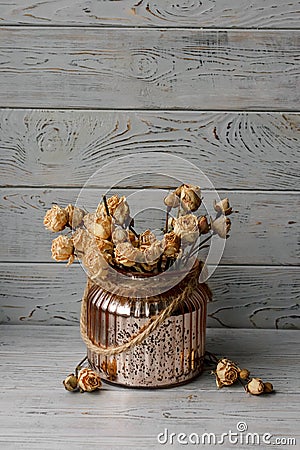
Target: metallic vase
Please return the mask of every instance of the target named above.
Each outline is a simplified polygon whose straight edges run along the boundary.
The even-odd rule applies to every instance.
[[[88,348],[88,359],[92,368],[100,373],[102,379],[115,384],[131,387],[147,387],[152,388],[169,387],[184,383],[192,379],[202,372],[205,349],[206,321],[206,309],[207,301],[211,299],[211,293],[207,285],[199,283],[200,264],[198,263],[177,285],[158,295],[139,296],[138,284],[143,282],[143,274],[131,274],[136,277],[137,287],[132,296],[124,296],[113,293],[94,283],[90,282],[86,291],[86,326],[87,334],[92,343],[104,347],[118,346],[127,341],[153,318],[166,308],[175,297],[187,293],[172,314],[140,344],[124,352],[110,356],[104,356]]]

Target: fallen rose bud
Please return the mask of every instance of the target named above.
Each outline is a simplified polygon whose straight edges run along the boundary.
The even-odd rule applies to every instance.
[[[246,391],[251,394],[254,395],[259,395],[263,393],[264,391],[264,385],[263,381],[259,378],[252,378],[247,384],[245,387]]]
[[[250,372],[246,369],[241,369],[239,373],[239,375],[240,379],[245,380],[247,380],[249,378]]]
[[[273,390],[273,386],[272,383],[268,382],[265,382],[264,385],[264,391],[265,393],[269,393],[273,392],[274,388]]]
[[[78,387],[77,386],[77,381],[78,383],[77,377],[73,374],[69,374],[71,375],[67,376],[63,382],[63,384],[66,390],[71,391],[69,392],[76,391]]]

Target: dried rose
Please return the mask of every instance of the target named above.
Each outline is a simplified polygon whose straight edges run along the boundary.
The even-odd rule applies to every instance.
[[[73,242],[75,248],[78,253],[84,253],[89,247],[96,246],[96,242],[94,237],[87,231],[84,229],[78,228],[74,233],[72,238]]]
[[[46,212],[44,219],[44,226],[51,231],[56,232],[62,231],[66,226],[68,222],[68,213],[62,208],[57,205],[53,205],[51,209]]]
[[[181,204],[185,211],[192,211],[192,212],[197,210],[201,204],[201,191],[199,186],[187,185],[182,186],[180,197],[181,201]]]
[[[165,256],[173,258],[176,258],[178,254],[180,247],[180,245],[181,241],[179,236],[172,231],[170,232],[165,234],[162,241],[162,246],[164,253]]]
[[[249,378],[250,372],[246,369],[241,369],[239,373],[239,378],[243,380],[247,380]]]
[[[264,391],[265,393],[269,393],[273,392],[273,387],[272,383],[268,382],[265,382],[264,385]]]
[[[240,370],[235,363],[228,359],[224,358],[218,362],[215,373],[216,377],[216,383],[219,388],[226,386],[232,385],[238,378],[238,377]]]
[[[146,264],[153,265],[157,263],[162,253],[162,249],[161,242],[157,240],[145,248],[144,253]]]
[[[69,260],[69,261],[68,265],[72,263],[74,260],[74,247],[72,239],[67,236],[63,235],[60,235],[52,241],[52,245],[51,249],[52,253],[52,258],[57,261],[60,261]]]
[[[78,381],[76,376],[72,373],[73,374],[68,375],[63,382],[63,384],[66,390],[71,391],[76,391],[77,389],[77,381]]]
[[[86,268],[91,279],[105,279],[107,275],[108,269],[108,263],[98,250],[93,247],[89,247],[85,252],[82,261],[85,268]]]
[[[206,217],[207,216],[200,216],[202,217],[198,218],[198,225],[200,234],[205,234],[209,232],[210,228],[210,226]]]
[[[145,259],[144,255],[142,251],[132,246],[132,244],[128,242],[124,242],[126,243],[120,243],[116,245],[115,250],[115,260],[117,264],[121,264],[127,267],[131,267],[137,264],[138,263],[144,263]]]
[[[104,215],[100,215],[102,216],[95,216],[94,223],[94,235],[99,238],[103,239],[107,239],[111,237],[112,229],[112,219],[110,216]]]
[[[120,244],[118,243],[128,242],[129,238],[127,230],[124,229],[120,227],[116,227],[112,233],[112,240],[115,245]]]
[[[114,219],[117,224],[122,225],[128,221],[130,212],[128,204],[125,196],[119,197],[118,195],[114,195],[107,199],[107,204],[109,213]],[[101,202],[98,206],[96,213],[97,216],[106,213],[105,205]]]
[[[98,249],[102,255],[108,263],[112,263],[112,257],[114,249],[114,244],[110,241],[99,238],[96,238],[95,241]]]
[[[218,234],[221,238],[225,239],[229,231],[231,226],[231,222],[229,218],[222,215],[213,221],[211,221],[211,228],[214,233],[214,234]]]
[[[253,395],[259,395],[263,393],[264,391],[264,385],[263,381],[259,378],[252,378],[247,384],[245,388],[246,388],[246,391]]]
[[[179,198],[175,193],[176,192],[171,192],[164,198],[164,202],[167,207],[170,208],[174,208],[178,207],[180,203],[180,199]]]
[[[174,224],[174,233],[181,238],[182,245],[188,245],[196,241],[199,235],[198,223],[197,216],[190,214],[188,214],[175,219]]]
[[[113,231],[112,236],[112,240],[115,245],[119,243],[127,242],[131,242],[134,247],[138,246],[138,241],[135,235],[132,231],[123,229],[124,228],[118,227]]]
[[[82,368],[78,373],[78,386],[81,392],[91,392],[100,389],[102,385],[101,379],[99,375],[92,370],[87,368]]]
[[[143,250],[145,249],[153,243],[157,241],[155,234],[148,229],[141,234],[140,233],[139,240],[139,246],[141,250]]]
[[[74,229],[78,227],[82,221],[85,214],[85,212],[81,209],[76,207],[71,204],[69,204],[65,209],[68,215],[68,223],[70,227]]]
[[[218,202],[214,201],[214,209],[219,213],[221,213],[225,215],[228,215],[232,213],[232,208],[230,207],[228,198],[224,198],[226,199],[221,200],[217,203]]]

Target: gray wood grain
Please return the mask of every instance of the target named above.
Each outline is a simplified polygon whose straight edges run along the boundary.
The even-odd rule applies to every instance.
[[[299,1],[291,0],[287,3],[277,0],[266,0],[262,2],[258,0],[210,0],[194,1],[134,0],[124,0],[120,2],[100,0],[47,0],[41,2],[37,0],[12,0],[0,4],[0,21],[1,25],[16,24],[62,25],[74,25],[97,26],[101,25],[132,26],[158,26],[167,27],[171,26],[198,27],[221,27],[288,28],[299,28]]]
[[[1,50],[0,95],[2,107],[34,107],[121,108],[172,109],[177,108],[210,110],[284,110],[297,111],[299,107],[299,31],[204,30],[195,30],[130,29],[110,28],[104,29],[82,28],[2,27],[0,31]]]
[[[219,190],[219,194],[221,198],[229,197],[235,212],[232,216],[232,227],[231,236],[227,242],[222,262],[228,264],[299,264],[300,245],[299,238],[299,194],[292,192],[263,192],[223,191]],[[0,190],[0,238],[1,242],[0,257],[1,262],[8,261],[51,262],[51,241],[58,235],[44,229],[43,218],[47,209],[51,208],[52,202],[57,203],[63,207],[75,202],[79,193],[78,189],[65,189],[12,188]],[[159,230],[164,227],[165,215],[163,204],[164,191],[161,191],[161,200],[162,210],[156,209],[147,209],[148,203],[144,199],[146,194],[136,197],[129,197],[129,204],[134,208],[146,209],[136,216],[135,227],[139,233],[148,228]],[[96,209],[97,205],[106,191],[99,188],[85,190],[85,200],[83,206],[89,211]],[[115,192],[128,196],[133,194],[132,190],[121,190],[117,191],[112,189],[111,194]],[[200,215],[206,212],[204,208],[199,210]]]
[[[270,433],[275,437],[293,437],[299,442],[300,437],[298,424],[299,412],[299,379],[294,375],[300,371],[297,353],[299,346],[299,333],[285,330],[255,330],[208,330],[207,349],[221,356],[225,355],[237,361],[241,367],[247,367],[253,374],[273,383],[277,392],[271,396],[249,397],[238,385],[218,391],[209,369],[196,380],[186,385],[168,390],[143,390],[123,389],[105,384],[102,390],[92,395],[67,393],[60,382],[75,366],[84,354],[84,346],[80,338],[78,327],[17,326],[1,326],[0,350],[2,379],[0,421],[0,441],[6,449],[71,449],[81,449],[89,445],[101,449],[158,449],[157,434],[168,428],[169,432],[197,433],[214,432],[220,437],[221,432],[236,431],[237,422],[244,421],[248,426],[248,432],[263,434]],[[165,448],[183,448],[180,444],[161,446]],[[227,443],[223,448],[237,448]],[[252,450],[258,446],[246,445]]]
[[[208,327],[300,329],[299,303],[300,299],[300,285],[299,268],[293,267],[222,266],[221,264],[208,282],[213,292],[213,300],[208,306]],[[0,323],[34,325],[79,325],[80,303],[86,280],[86,276],[81,266],[77,264],[67,268],[61,264],[17,264],[0,264],[0,283],[1,287],[0,304]]]
[[[230,113],[168,112],[96,111],[0,110],[0,176],[1,184],[7,186],[52,186],[81,187],[95,171],[119,157],[138,152],[142,160],[144,152],[170,153],[183,158],[199,167],[210,179],[216,188],[239,189],[291,189],[300,190],[299,164],[300,156],[300,114],[260,113]],[[169,184],[154,171],[161,172],[160,160],[153,158],[153,169],[151,175],[147,175],[146,169],[142,175],[118,184],[123,187],[161,186]],[[103,170],[103,185],[110,186],[110,179]],[[119,172],[119,179],[123,178],[124,172]]]

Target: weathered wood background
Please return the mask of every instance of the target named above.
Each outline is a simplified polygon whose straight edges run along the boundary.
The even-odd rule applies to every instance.
[[[210,281],[215,297],[209,308],[209,327],[299,328],[299,257],[300,253],[299,230],[299,145],[300,141],[299,80],[299,1],[264,0],[140,1],[15,0],[0,3],[0,174],[1,246],[0,269],[1,291],[0,322],[14,324],[78,324],[79,305],[85,282],[85,276],[79,264],[67,269],[61,264],[53,263],[50,258],[50,234],[43,230],[42,218],[52,201],[64,204],[75,200],[81,187],[96,170],[116,157],[145,151],[167,152],[180,156],[200,167],[208,176],[222,196],[230,196],[234,209],[232,237],[228,241],[221,264]],[[138,187],[160,186],[160,180],[145,176],[137,177],[134,185],[121,184],[120,188],[127,193]],[[100,193],[91,189],[91,198]],[[152,168],[160,169],[155,160]],[[103,188],[110,182],[104,179]]]

